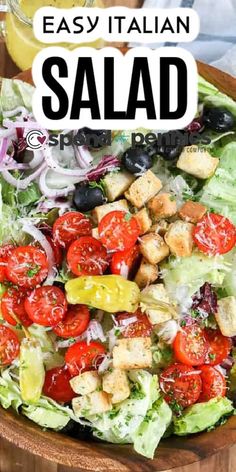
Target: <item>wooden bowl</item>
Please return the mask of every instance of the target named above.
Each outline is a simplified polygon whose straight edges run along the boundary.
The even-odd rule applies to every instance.
[[[26,418],[11,411],[0,409],[0,435],[16,445],[30,452],[52,461],[68,466],[72,466],[81,471],[108,472],[114,472],[118,470],[122,472],[158,472],[190,464],[201,460],[225,448],[233,445],[236,441],[236,417],[231,417],[226,424],[209,433],[203,433],[184,438],[174,437],[161,441],[154,460],[149,460],[135,453],[132,446],[113,445],[108,443],[79,441],[55,432],[45,431]],[[236,79],[214,68],[198,62],[198,69],[200,74],[209,81],[236,100]],[[31,71],[27,71],[20,74],[16,77],[32,84]]]

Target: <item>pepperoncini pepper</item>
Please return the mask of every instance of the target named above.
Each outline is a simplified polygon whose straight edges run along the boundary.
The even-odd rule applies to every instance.
[[[68,281],[65,286],[67,294],[67,301],[71,304],[83,304],[112,313],[123,311],[126,311],[131,313],[137,310],[139,301],[140,291],[136,283],[125,279],[121,276],[117,275],[104,275],[102,276],[84,276]]]

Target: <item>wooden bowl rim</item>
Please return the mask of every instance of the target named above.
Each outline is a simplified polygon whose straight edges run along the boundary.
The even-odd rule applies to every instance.
[[[172,437],[162,441],[157,450],[154,460],[149,460],[135,453],[132,446],[113,445],[108,443],[88,442],[77,440],[52,431],[44,431],[38,426],[26,418],[18,415],[14,411],[1,409],[0,436],[21,448],[44,458],[66,466],[76,467],[79,471],[113,472],[117,471],[124,472],[132,471],[137,472],[159,472],[191,464],[208,457],[225,448],[233,445],[236,441],[236,418],[232,417],[222,426],[209,433],[202,433],[186,437]],[[225,73],[211,66],[198,62],[198,71],[203,77],[214,85],[221,91],[227,94],[236,100],[236,79]],[[31,71],[26,71],[17,75],[17,79],[32,83]],[[123,47],[124,52],[128,49]]]

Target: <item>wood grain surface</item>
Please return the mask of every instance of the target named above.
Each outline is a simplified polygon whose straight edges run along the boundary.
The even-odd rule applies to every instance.
[[[158,469],[155,463],[139,457],[133,462],[130,448],[114,448],[104,444],[100,446],[94,444],[91,449],[85,442],[82,448],[83,452],[83,458],[76,468],[71,468],[57,463],[63,461],[63,455],[68,454],[70,439],[64,441],[60,434],[59,447],[53,452],[52,446],[57,442],[58,436],[52,433],[44,437],[44,433],[26,420],[22,422],[19,430],[18,428],[19,421],[11,414],[12,429],[4,432],[4,428],[8,422],[7,418],[10,413],[0,410],[1,433],[12,442],[0,439],[0,472],[76,472],[85,471],[108,472],[112,471],[153,472],[159,470],[171,472],[236,472],[236,444],[230,447],[225,447],[236,442],[236,422],[234,418],[226,425],[210,434],[202,434],[198,438],[178,439],[171,439],[162,446],[160,453],[160,459]],[[228,76],[204,65],[200,65],[200,72],[209,80],[221,89],[236,99],[236,81]],[[6,51],[4,43],[0,40],[0,77],[14,77],[19,71],[10,59]],[[26,445],[30,429],[35,432],[35,444],[34,449],[37,456],[15,446],[12,441]],[[127,1],[123,0],[107,0],[106,4],[124,4],[128,6],[140,6],[142,1],[131,0]],[[42,448],[49,455],[54,462],[48,461],[42,457]],[[179,463],[192,463],[192,464],[180,467],[176,467]],[[163,463],[169,463],[168,469],[163,469]],[[74,457],[68,457],[69,464]],[[106,450],[107,459],[103,457]],[[207,455],[211,456],[204,459]]]

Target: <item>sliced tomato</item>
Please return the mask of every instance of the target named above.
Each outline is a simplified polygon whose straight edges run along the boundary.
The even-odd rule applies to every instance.
[[[27,292],[11,287],[4,293],[1,302],[1,310],[3,318],[11,325],[15,326],[19,323],[26,327],[30,326],[32,324],[32,320],[28,316],[24,305],[25,299],[27,295]]]
[[[6,269],[7,263],[3,260],[5,259],[0,258],[0,283],[3,283],[6,279],[7,275],[6,274]]]
[[[208,350],[205,361],[206,364],[215,365],[221,364],[229,355],[232,348],[232,342],[230,338],[224,336],[219,330],[212,329],[208,329],[204,332],[206,332],[206,338],[209,345]]]
[[[116,320],[117,320],[119,325],[122,329],[121,332],[122,336],[127,338],[138,337],[149,337],[152,332],[152,326],[148,319],[148,317],[139,310],[134,313],[122,313],[116,316]],[[133,319],[136,318],[136,320],[130,323],[128,321]]]
[[[33,322],[43,326],[55,326],[62,321],[65,316],[67,309],[67,304],[65,296],[61,289],[57,287],[53,286],[45,286],[34,289],[32,292],[25,300],[25,309],[29,317]]]
[[[165,400],[174,408],[175,405],[185,408],[197,402],[199,398],[201,391],[202,383],[200,375],[196,372],[194,368],[183,364],[176,363],[164,370],[160,376],[160,387],[164,394]]]
[[[60,403],[66,403],[71,401],[77,395],[72,389],[69,382],[72,377],[68,369],[64,366],[65,367],[57,367],[50,370],[46,372],[44,385],[43,390],[44,395]]]
[[[65,361],[72,376],[76,376],[77,375],[84,371],[94,369],[101,363],[105,353],[105,347],[100,343],[93,341],[88,344],[86,341],[82,341],[76,343],[70,347],[68,349],[65,355]]]
[[[90,320],[90,315],[88,307],[84,305],[74,305],[70,306],[63,321],[62,321],[54,328],[54,332],[59,336],[63,338],[67,338],[74,337],[81,335],[87,328]]]
[[[57,241],[53,241],[55,240],[51,237],[47,235],[46,236],[46,237],[52,248],[55,260],[56,265],[59,266],[61,265],[63,256],[61,247]]]
[[[199,220],[193,231],[193,237],[196,244],[200,250],[205,253],[210,255],[223,254],[228,252],[235,246],[236,240],[236,229],[229,219],[221,215],[213,213],[208,213]]]
[[[20,350],[20,344],[17,335],[9,328],[3,325],[0,325],[0,365],[9,365],[18,357]]]
[[[99,237],[106,248],[111,251],[123,251],[130,248],[134,246],[136,242],[140,232],[140,228],[138,223],[136,219],[128,213],[124,211],[112,211],[105,215],[101,220],[98,226]]]
[[[206,331],[199,326],[200,325],[195,324],[188,326],[180,329],[177,334],[174,341],[173,346],[175,357],[177,361],[187,365],[194,366],[201,365],[204,363],[206,355],[208,351],[208,343],[206,339],[205,332]]]
[[[80,212],[74,212],[70,212],[66,213],[60,217],[56,220],[53,226],[53,238],[55,242],[59,243],[60,246],[64,247],[68,247],[68,245],[80,237],[83,236],[91,235],[92,230],[92,226],[90,220]]]
[[[48,272],[48,263],[47,258],[44,252],[38,248],[31,246],[22,246],[14,249],[8,259],[6,271],[7,277],[9,281],[18,286],[28,288],[32,288],[43,282],[44,279],[46,279]]]
[[[126,278],[128,278],[139,257],[140,253],[138,245],[136,245],[132,247],[123,251],[121,251],[117,252],[112,255],[111,266],[111,272],[112,274],[121,275]]]
[[[107,252],[105,248],[101,242],[91,236],[84,236],[73,242],[70,246],[67,253],[67,261],[69,269],[77,276],[86,275],[102,275],[108,266],[107,257]]]
[[[222,397],[226,395],[226,380],[222,373],[212,366],[204,365],[200,367],[201,372],[202,386],[202,392],[198,400],[200,402],[206,402],[213,398],[218,397]]]

